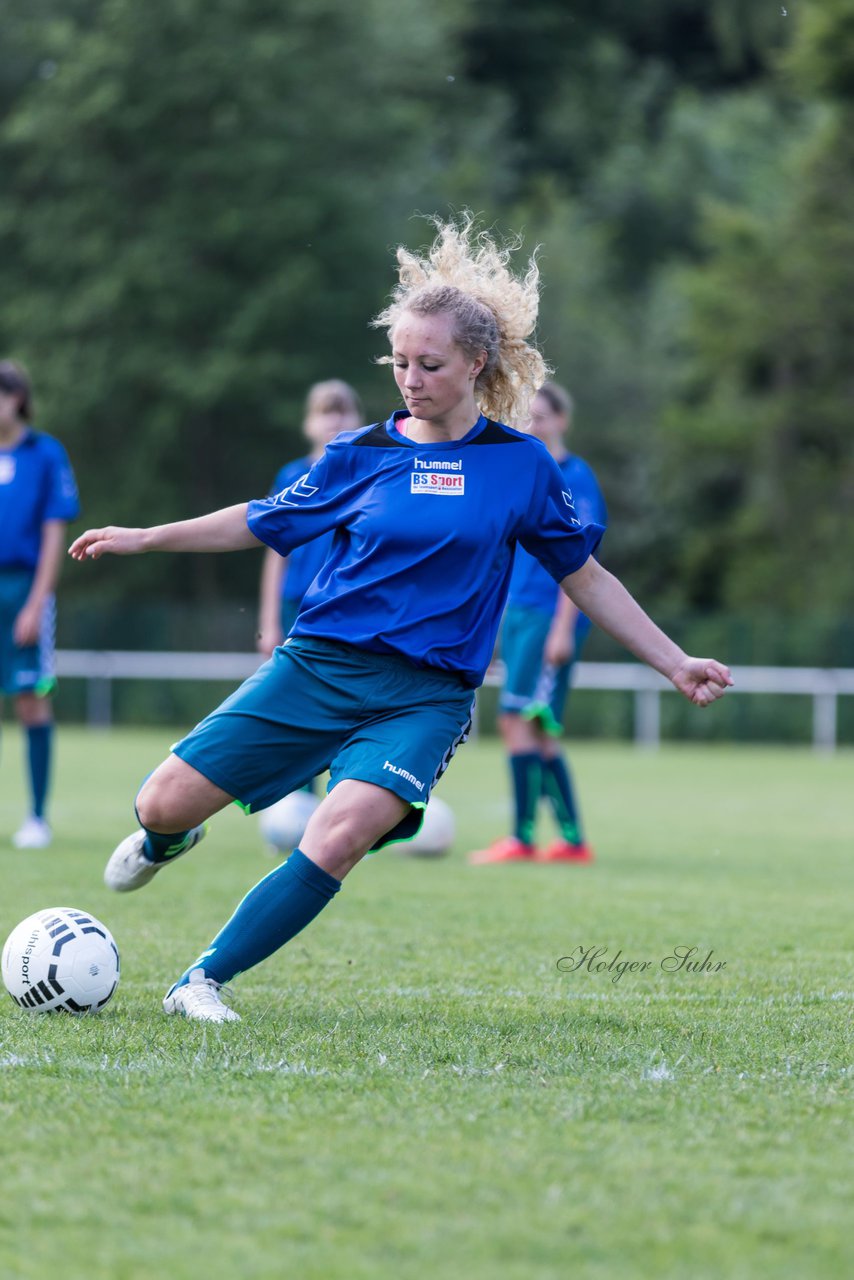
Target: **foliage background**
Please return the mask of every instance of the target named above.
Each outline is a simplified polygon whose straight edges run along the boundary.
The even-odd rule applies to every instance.
[[[387,374],[373,365],[384,339],[367,326],[392,284],[391,248],[428,239],[427,215],[471,206],[502,233],[521,231],[527,249],[540,244],[545,285],[540,336],[547,355],[578,399],[575,445],[599,470],[613,514],[607,561],[651,607],[672,616],[726,614],[732,636],[765,634],[768,654],[742,658],[851,664],[854,560],[851,337],[854,326],[854,0],[741,4],[736,0],[540,0],[419,4],[416,0],[292,0],[286,10],[265,0],[35,0],[5,9],[0,62],[0,350],[25,361],[37,385],[38,424],[66,441],[81,479],[85,523],[147,523],[190,515],[264,492],[281,460],[298,452],[302,395],[312,379],[339,374],[359,386],[372,419],[396,404]],[[124,644],[118,616],[169,600],[194,609],[227,599],[249,627],[258,564],[246,557],[150,558],[66,574],[66,626],[84,643],[105,631]]]

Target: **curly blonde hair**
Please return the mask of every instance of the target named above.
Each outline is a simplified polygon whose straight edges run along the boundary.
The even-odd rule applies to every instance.
[[[513,253],[521,246],[519,237],[502,245],[477,225],[474,215],[465,211],[456,222],[433,219],[438,234],[426,255],[414,254],[402,246],[397,249],[398,279],[389,305],[372,321],[374,327],[385,328],[390,336],[404,312],[421,315],[448,314],[454,319],[454,341],[472,358],[484,350],[488,359],[474,386],[482,410],[489,418],[521,426],[527,419],[530,400],[551,372],[538,349],[529,340],[536,326],[539,300],[539,272],[535,256],[530,259],[524,276],[516,276],[508,267]],[[391,363],[391,357],[383,357],[380,363]]]

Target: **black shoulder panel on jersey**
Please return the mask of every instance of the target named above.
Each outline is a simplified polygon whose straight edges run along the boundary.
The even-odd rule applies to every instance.
[[[384,448],[409,448],[403,438],[396,439],[392,437],[386,429],[386,424],[382,422],[376,424],[362,435],[351,442],[354,447],[362,446]]]
[[[473,445],[486,444],[504,444],[523,443],[524,439],[503,425],[492,420],[488,420],[484,430],[469,443]]]

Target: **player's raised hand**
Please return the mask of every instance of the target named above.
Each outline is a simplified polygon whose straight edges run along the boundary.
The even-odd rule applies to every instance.
[[[76,560],[97,559],[104,554],[129,555],[146,550],[144,538],[147,531],[143,529],[109,526],[104,528],[84,531],[70,546],[69,555]]]
[[[696,705],[701,707],[706,706],[723,695],[734,682],[729,668],[713,659],[686,657],[669,677],[675,688]]]

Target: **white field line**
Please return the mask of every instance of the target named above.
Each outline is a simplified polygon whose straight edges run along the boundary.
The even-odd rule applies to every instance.
[[[0,1070],[19,1069],[30,1070],[58,1066],[73,1071],[91,1073],[116,1073],[163,1072],[164,1058],[163,1054],[153,1054],[134,1059],[102,1055],[97,1059],[46,1051],[25,1055],[10,1053],[0,1055]],[[206,1065],[213,1072],[228,1072],[236,1074],[271,1074],[317,1076],[332,1075],[330,1069],[313,1067],[302,1061],[290,1063],[261,1057],[254,1061],[243,1057],[230,1061],[211,1058],[204,1061],[197,1057],[188,1065],[188,1074],[193,1074]],[[170,1063],[177,1067],[179,1062]]]
[[[429,1000],[457,997],[490,1001],[505,999],[516,1000],[584,1000],[621,1003],[717,1003],[730,1005],[795,1006],[833,1001],[854,1001],[854,991],[793,992],[766,996],[741,994],[729,987],[722,991],[681,991],[671,990],[645,991],[630,987],[625,981],[615,985],[608,980],[608,990],[585,990],[569,987],[554,989],[494,989],[465,986],[436,988],[394,985],[358,990],[360,999],[380,999],[384,996]],[[595,978],[578,981],[599,981]]]
[[[640,1080],[654,1082],[668,1082],[675,1079],[675,1073],[667,1066],[666,1062],[661,1062],[647,1068],[642,1071]]]
[[[683,1054],[672,1066],[664,1059],[653,1058],[637,1078],[643,1084],[663,1084],[679,1079],[685,1084],[710,1076],[722,1080],[748,1081],[757,1086],[773,1080],[788,1079],[800,1083],[854,1080],[854,1064],[832,1068],[828,1062],[803,1064],[787,1059],[782,1067],[768,1067],[739,1071],[737,1067],[689,1062]],[[162,1076],[164,1064],[163,1055],[154,1054],[135,1059],[103,1057],[91,1059],[45,1051],[26,1055],[11,1053],[0,1055],[0,1070],[23,1070],[29,1072],[60,1067],[70,1075],[114,1074],[120,1076],[139,1074]],[[331,1080],[362,1079],[365,1070],[354,1065],[340,1070],[309,1066],[305,1061],[288,1062],[261,1057],[256,1062],[245,1059],[210,1061],[206,1072],[195,1062],[185,1063],[182,1075],[240,1076],[245,1078],[272,1074],[307,1078],[327,1077]],[[420,1079],[454,1077],[467,1079],[505,1077],[511,1084],[517,1073],[511,1060],[483,1066],[464,1062],[444,1062],[424,1068],[423,1059],[416,1064]],[[610,1063],[606,1076],[630,1082],[629,1063]],[[537,1065],[532,1071],[543,1086],[557,1078]],[[407,1068],[405,1052],[391,1065],[399,1070]],[[382,1066],[388,1065],[392,1059],[382,1053],[378,1055]],[[523,1075],[530,1076],[532,1068],[522,1067]],[[171,1063],[177,1070],[181,1063]]]

